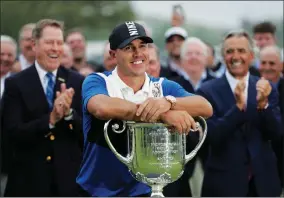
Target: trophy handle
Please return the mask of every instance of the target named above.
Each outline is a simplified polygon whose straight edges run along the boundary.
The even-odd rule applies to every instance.
[[[194,149],[194,150],[190,151],[192,152],[188,154],[185,156],[185,163],[188,163],[197,153],[201,147],[205,140],[207,135],[207,124],[204,118],[200,116],[198,116],[198,121],[196,122],[197,126],[196,132],[197,131],[199,131],[200,135],[201,136],[202,136],[201,140],[199,142]],[[201,127],[202,125],[204,128],[204,129]],[[202,123],[201,125],[199,124]],[[193,131],[192,129],[191,131]]]
[[[104,134],[106,142],[111,150],[118,159],[123,163],[128,166],[129,166],[133,158],[133,153],[134,155],[133,148],[130,156],[124,157],[116,151],[116,150],[112,144],[109,138],[108,133],[108,127],[112,119],[110,119],[106,124],[105,122],[104,129]],[[112,131],[114,131],[116,133],[122,133],[126,128],[126,123],[127,122],[123,121],[123,126],[122,130],[118,130],[119,128],[119,124],[116,124],[118,123],[112,125]]]

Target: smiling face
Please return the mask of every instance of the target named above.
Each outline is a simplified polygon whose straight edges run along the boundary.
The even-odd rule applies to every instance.
[[[267,49],[260,53],[260,65],[259,70],[262,76],[268,80],[273,81],[271,82],[276,82],[279,80],[282,69],[282,66],[279,54],[275,51]]]
[[[69,45],[72,51],[74,59],[81,59],[85,57],[86,45],[84,36],[79,32],[75,32],[71,34],[66,38],[66,41],[68,45]]]
[[[250,47],[248,39],[244,36],[232,36],[224,41],[223,55],[227,68],[231,75],[235,77],[236,78],[242,78],[247,75],[250,65],[254,57],[253,53]]]
[[[16,50],[15,46],[8,42],[1,42],[1,49],[0,66],[0,76],[3,76],[7,74],[11,69],[15,61],[16,57]]]
[[[118,71],[120,75],[130,77],[136,77],[145,76],[146,68],[147,65],[149,61],[149,54],[148,47],[147,43],[146,43],[140,39],[135,39],[129,44],[125,47],[121,49],[118,49],[114,51],[112,49],[110,52],[112,57],[116,58],[118,66]]]
[[[259,47],[261,49],[265,47],[274,45],[276,42],[275,36],[271,33],[255,33],[254,38],[256,42],[257,47]]]
[[[23,30],[23,32],[21,34],[19,43],[21,51],[25,57],[30,59],[34,59],[35,55],[35,53],[33,49],[32,33],[32,29],[30,28]]]
[[[40,65],[47,71],[53,71],[57,69],[59,67],[63,53],[63,43],[64,45],[63,37],[63,33],[61,29],[57,27],[51,26],[47,26],[45,27],[44,27],[41,33],[41,37],[35,41],[35,45],[34,46],[36,54],[36,58],[39,64]]]
[[[171,57],[179,58],[180,56],[180,52],[182,44],[183,43],[185,39],[182,37],[178,35],[174,35],[170,37],[166,42],[166,48],[168,52]]]
[[[207,51],[207,48],[204,49],[200,44],[195,43],[191,43],[187,48],[185,55],[182,61],[182,66],[184,70],[190,73],[199,73],[203,71],[205,67],[206,63],[206,55],[204,50],[206,49]]]
[[[149,50],[149,64],[147,65],[146,72],[150,75],[157,78],[158,77],[160,76],[160,72],[161,68],[160,61],[156,50],[154,47],[152,48],[147,49]]]

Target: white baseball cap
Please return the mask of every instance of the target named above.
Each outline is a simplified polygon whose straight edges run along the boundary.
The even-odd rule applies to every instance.
[[[188,35],[187,31],[184,28],[180,27],[172,27],[168,29],[165,33],[165,35],[164,35],[166,40],[170,38],[172,36],[177,35],[183,37],[185,40],[188,36]]]

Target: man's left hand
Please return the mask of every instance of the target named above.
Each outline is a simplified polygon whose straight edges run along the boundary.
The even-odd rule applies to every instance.
[[[259,79],[256,85],[257,95],[256,101],[257,99],[257,109],[264,109],[268,102],[268,96],[270,95],[272,88],[268,80],[267,80],[262,77],[260,80]]]
[[[140,119],[141,121],[146,122],[156,122],[162,113],[164,113],[170,110],[171,106],[171,103],[164,98],[148,98],[146,101],[139,105],[139,107],[136,112],[136,116],[141,116]]]

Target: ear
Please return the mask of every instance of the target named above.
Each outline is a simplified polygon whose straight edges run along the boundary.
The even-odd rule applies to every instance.
[[[251,56],[251,57],[252,62],[255,58],[255,53],[252,49],[250,54]]]
[[[36,41],[35,39],[32,39],[32,48],[34,52],[35,50],[36,45],[38,45],[37,41],[38,42],[40,42],[38,40]]]
[[[116,58],[116,51],[114,50],[109,50],[110,57],[112,58]]]

